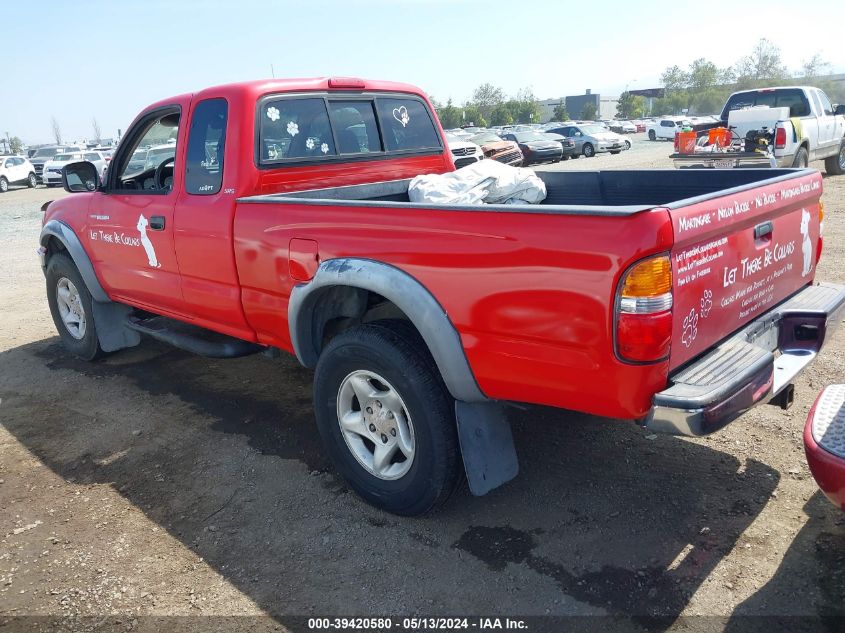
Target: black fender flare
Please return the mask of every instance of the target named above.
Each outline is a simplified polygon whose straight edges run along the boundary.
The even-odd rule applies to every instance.
[[[322,261],[312,281],[293,287],[288,307],[289,328],[292,344],[298,359],[307,367],[315,367],[321,350],[314,336],[314,311],[322,294],[327,290],[337,286],[374,292],[392,302],[405,314],[420,333],[434,359],[447,388],[455,399],[464,402],[484,402],[488,400],[478,386],[465,354],[459,334],[444,309],[429,291],[416,279],[400,269],[386,263],[360,258],[340,258]]]
[[[104,351],[109,352],[138,345],[140,341],[140,334],[124,326],[125,320],[132,310],[129,306],[111,301],[97,278],[94,268],[88,255],[74,231],[66,224],[57,220],[50,220],[43,226],[39,239],[42,271],[46,273],[47,264],[46,247],[50,239],[54,238],[61,243],[74,263],[93,299],[93,317],[100,345]]]

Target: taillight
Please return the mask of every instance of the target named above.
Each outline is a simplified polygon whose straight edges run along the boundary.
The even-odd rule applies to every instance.
[[[787,139],[786,129],[782,127],[777,127],[775,135],[775,149],[781,149],[785,148]]]
[[[616,352],[620,359],[633,362],[652,362],[662,360],[669,356],[672,330],[672,307],[673,303],[672,288],[671,261],[668,255],[659,255],[638,262],[630,267],[620,281],[616,302],[615,344]]]
[[[821,201],[819,204],[819,236],[817,244],[816,263],[817,266],[823,250],[823,240],[824,218],[824,205]]]

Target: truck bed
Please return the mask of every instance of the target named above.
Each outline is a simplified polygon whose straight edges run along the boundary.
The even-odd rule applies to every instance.
[[[618,418],[641,418],[649,413],[653,394],[665,389],[674,374],[754,319],[813,281],[814,256],[819,235],[820,174],[812,169],[745,169],[741,170],[662,170],[571,172],[537,172],[547,185],[548,198],[540,205],[443,205],[408,202],[408,179],[244,198],[238,200],[234,223],[234,246],[244,312],[260,343],[291,350],[292,343],[284,321],[292,286],[307,282],[325,262],[351,257],[390,265],[415,279],[435,298],[457,330],[481,392],[490,398],[550,405]],[[645,365],[621,361],[614,351],[615,312],[618,285],[625,270],[639,260],[661,254],[671,258],[674,300],[671,357]],[[613,385],[614,398],[607,398],[608,385]]]
[[[536,172],[546,185],[547,197],[540,205],[433,205],[429,203],[413,203],[408,200],[408,179],[280,194],[270,194],[241,198],[237,202],[255,204],[271,204],[288,201],[300,204],[366,206],[435,208],[451,210],[578,215],[629,215],[660,206],[672,209],[797,177],[810,171],[791,169],[746,169],[742,170],[686,170],[682,172],[670,170]]]

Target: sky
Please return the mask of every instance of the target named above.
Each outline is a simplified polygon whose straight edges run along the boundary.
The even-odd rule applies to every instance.
[[[674,64],[684,67],[700,56],[726,67],[750,52],[757,40],[764,36],[781,48],[784,62],[793,70],[817,53],[831,64],[830,72],[845,72],[845,45],[842,40],[845,6],[843,0],[810,0],[797,9],[794,2],[743,0],[709,0],[701,3],[604,0],[600,3],[551,0],[304,0],[297,2],[262,0],[137,0],[130,2],[83,0],[42,0],[36,4],[18,1],[3,4],[4,79],[0,84],[0,134],[20,137],[28,145],[52,141],[51,117],[57,118],[65,142],[93,137],[91,118],[97,118],[103,137],[117,136],[147,104],[171,96],[229,82],[276,77],[353,76],[413,83],[443,103],[450,97],[457,105],[471,97],[474,88],[485,81],[503,88],[508,95],[529,86],[540,100],[591,91],[616,96],[625,89],[658,87],[661,71]]]

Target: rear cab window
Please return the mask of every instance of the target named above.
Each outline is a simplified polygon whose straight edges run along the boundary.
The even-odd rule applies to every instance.
[[[726,122],[730,111],[756,106],[785,107],[790,109],[790,117],[803,117],[811,115],[810,103],[802,89],[775,89],[771,90],[763,89],[758,91],[753,91],[734,94],[728,99],[721,118]]]
[[[439,153],[444,150],[433,116],[423,100],[412,96],[374,93],[361,95],[325,94],[286,96],[282,95],[270,95],[259,100],[257,114],[256,164],[260,167],[276,167],[288,163],[305,163],[309,164],[356,159],[388,158],[394,155]]]

